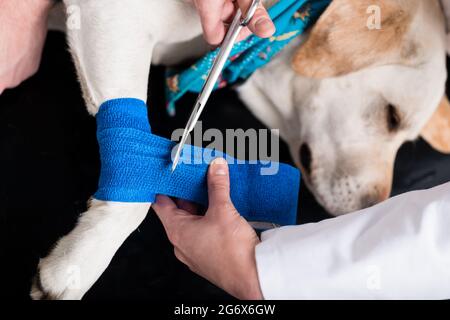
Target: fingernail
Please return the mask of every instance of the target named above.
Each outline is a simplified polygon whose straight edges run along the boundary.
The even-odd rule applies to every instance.
[[[223,158],[217,158],[213,160],[212,165],[213,174],[215,175],[222,176],[226,176],[227,174],[227,161]]]
[[[270,31],[272,31],[273,27],[273,24],[271,20],[265,17],[263,17],[256,22],[255,27],[256,28],[258,32],[264,33]]]

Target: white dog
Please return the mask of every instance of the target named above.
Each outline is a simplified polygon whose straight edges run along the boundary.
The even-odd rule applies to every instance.
[[[445,24],[438,0],[334,0],[307,37],[302,37],[290,45],[266,67],[258,71],[238,89],[241,97],[254,114],[272,128],[277,128],[290,147],[293,158],[302,170],[305,181],[320,203],[332,214],[341,214],[372,205],[387,198],[391,189],[394,159],[398,149],[404,141],[417,139],[421,131],[426,140],[441,151],[450,152],[450,122],[444,118],[450,116],[448,100],[443,99],[446,79]],[[202,39],[199,18],[188,0],[64,0],[68,10],[79,10],[81,27],[68,30],[68,38],[89,113],[95,115],[103,102],[114,98],[133,97],[146,101],[150,63],[172,65],[204,54],[207,47]],[[107,267],[114,254],[123,242],[139,225],[149,210],[151,203],[112,203],[93,199],[88,211],[83,214],[74,230],[60,240],[48,256],[40,261],[31,294],[33,298],[78,299],[84,295]],[[381,19],[380,28],[368,28],[368,21],[378,9]],[[74,269],[79,276],[75,284],[70,281]],[[269,7],[273,1],[265,1]]]

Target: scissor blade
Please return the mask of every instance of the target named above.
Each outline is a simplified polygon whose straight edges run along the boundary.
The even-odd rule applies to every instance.
[[[176,153],[173,161],[172,168],[172,172],[175,170],[179,162],[183,148],[191,131],[192,131],[195,126],[194,119],[196,116],[197,112],[200,107],[199,101],[197,99],[197,101],[190,116],[186,126],[183,132],[182,139],[181,139],[179,144],[178,144]],[[194,126],[191,125],[194,123]]]
[[[192,130],[199,118],[211,94],[214,89],[217,82],[230,55],[233,48],[235,42],[242,28],[241,23],[241,19],[242,15],[239,9],[235,17],[225,38],[217,56],[214,61],[213,65],[207,77],[206,81],[198,98],[198,110],[193,110],[197,112],[191,124],[191,130]]]
[[[185,143],[189,134],[190,133],[183,132],[183,136],[181,141],[177,148],[177,149],[172,166],[171,171],[174,172],[179,162],[181,155],[182,150]]]
[[[212,67],[208,74],[207,78],[195,105],[185,128],[181,142],[179,144],[172,166],[172,172],[175,170],[179,162],[184,145],[190,132],[194,129],[205,106],[220,76],[233,47],[234,44],[242,28],[241,21],[242,14],[239,9],[233,21],[221,47],[215,59]]]

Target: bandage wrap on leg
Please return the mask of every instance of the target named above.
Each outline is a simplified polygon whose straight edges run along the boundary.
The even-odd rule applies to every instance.
[[[157,194],[162,194],[206,205],[208,201],[206,178],[208,163],[195,164],[194,157],[200,160],[206,149],[189,146],[185,146],[180,163],[175,172],[171,172],[171,153],[176,143],[152,134],[147,114],[147,106],[143,101],[135,99],[117,99],[104,102],[97,115],[97,136],[100,150],[101,168],[99,187],[94,197],[99,200],[118,202],[154,202]],[[288,225],[296,224],[297,202],[300,178],[300,174],[297,169],[285,164],[279,164],[279,171],[274,175],[261,175],[262,164],[240,164],[230,160],[231,200],[243,217],[250,221],[257,221]],[[216,151],[216,156],[225,156],[228,160],[233,159]]]

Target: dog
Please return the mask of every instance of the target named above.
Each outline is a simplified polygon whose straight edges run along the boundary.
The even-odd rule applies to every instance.
[[[373,205],[389,197],[391,188],[395,155],[402,144],[421,135],[440,152],[450,152],[450,105],[445,97],[446,65],[445,20],[438,0],[334,0],[309,33],[292,42],[284,51],[237,89],[241,98],[252,112],[269,127],[280,129],[280,135],[289,145],[293,159],[301,170],[306,183],[320,203],[332,214],[339,215]],[[114,98],[133,97],[146,101],[150,64],[174,65],[202,55],[209,49],[201,36],[202,29],[195,9],[188,0],[94,0],[64,0],[67,13],[78,12],[80,27],[67,29],[67,37],[88,111],[94,116],[103,102]],[[106,202],[92,199],[88,210],[79,219],[77,226],[57,243],[48,256],[40,260],[31,292],[32,299],[81,299],[107,267],[117,249],[145,218],[151,204]],[[380,28],[369,28],[371,9],[380,14]],[[74,268],[79,277],[75,286],[68,280]],[[264,3],[268,7],[275,1],[269,0]]]

